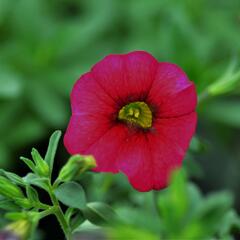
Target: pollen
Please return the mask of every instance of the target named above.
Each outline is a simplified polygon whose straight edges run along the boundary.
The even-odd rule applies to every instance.
[[[145,129],[150,128],[152,125],[152,112],[148,105],[144,102],[133,102],[131,103],[126,105],[121,108],[118,114],[118,119],[124,121],[124,122],[133,124]]]

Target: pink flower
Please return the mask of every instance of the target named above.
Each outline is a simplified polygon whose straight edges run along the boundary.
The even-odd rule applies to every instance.
[[[197,102],[197,98],[194,85],[179,67],[171,63],[159,62],[151,55],[142,51],[137,51],[122,55],[109,55],[95,65],[75,83],[71,95],[72,116],[64,138],[64,143],[70,154],[91,154],[96,158],[97,166],[94,170],[98,172],[109,172],[116,173],[120,171],[126,174],[133,187],[140,191],[158,190],[166,187],[172,170],[180,167],[190,141],[195,131],[197,118],[195,110]]]

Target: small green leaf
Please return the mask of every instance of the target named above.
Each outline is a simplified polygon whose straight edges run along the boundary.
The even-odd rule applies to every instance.
[[[29,159],[24,157],[20,157],[20,161],[21,159],[34,173],[35,171],[35,166],[33,162]]]
[[[43,159],[39,153],[35,148],[33,148],[31,154],[36,166],[35,171],[39,176],[47,177],[49,173],[49,167],[48,165]]]
[[[116,219],[116,214],[114,210],[108,205],[104,203],[100,202],[92,202],[88,203],[86,208],[84,210],[84,216],[91,222],[98,225],[104,223],[109,223],[114,222],[112,221]]]
[[[25,183],[36,186],[45,190],[49,189],[48,188],[48,180],[47,178],[39,177],[36,175],[32,173],[30,173],[26,175],[23,179]]]
[[[40,202],[39,201],[38,193],[37,192],[34,188],[29,185],[28,185],[26,189],[27,195],[27,196],[31,202],[36,203]]]
[[[49,142],[48,148],[44,159],[45,159],[45,160],[49,166],[50,170],[50,174],[52,172],[53,164],[54,164],[54,160],[57,148],[61,135],[61,131],[58,130],[54,132],[51,136]]]
[[[78,183],[74,182],[69,182],[61,184],[58,188],[55,189],[54,193],[55,193],[58,200],[64,204],[70,207],[80,209],[84,209],[86,204],[86,199],[84,191],[82,187]]]
[[[22,178],[16,174],[11,172],[6,171],[2,169],[0,169],[0,174],[6,177],[14,183],[18,185],[25,186],[25,184]]]

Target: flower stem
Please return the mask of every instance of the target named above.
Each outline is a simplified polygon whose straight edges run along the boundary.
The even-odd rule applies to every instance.
[[[157,191],[153,191],[152,193],[153,193],[152,197],[153,195],[153,202],[154,210],[157,216],[158,214],[158,217],[162,217],[161,216],[158,205],[158,195]]]
[[[39,219],[41,219],[49,215],[54,214],[56,209],[54,208],[56,207],[49,207],[49,209],[47,209],[39,213]]]
[[[72,236],[70,228],[66,220],[62,210],[56,197],[53,191],[52,185],[51,187],[49,183],[49,195],[53,204],[54,212],[53,212],[57,218],[58,221],[64,233],[67,240],[72,240]]]

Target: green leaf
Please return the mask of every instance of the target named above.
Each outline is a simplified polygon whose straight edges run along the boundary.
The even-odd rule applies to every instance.
[[[207,239],[217,234],[218,230],[222,227],[222,220],[230,209],[233,200],[231,195],[227,192],[220,193],[216,193],[211,195],[201,202],[201,204],[195,213],[193,217],[191,222],[183,229],[181,236],[184,239]]]
[[[86,199],[84,191],[82,187],[78,183],[74,182],[69,182],[61,184],[58,188],[55,189],[54,193],[55,193],[58,200],[64,204],[70,207],[80,209],[84,209],[86,205]]]
[[[50,173],[52,172],[54,161],[55,156],[57,148],[61,135],[61,131],[58,130],[56,131],[52,134],[50,138],[48,147],[47,152],[44,159],[47,163],[48,164],[50,169]]]
[[[32,149],[31,154],[33,159],[35,163],[36,166],[42,159],[43,161],[43,159],[37,149],[33,148]]]
[[[33,162],[29,159],[24,157],[20,157],[20,161],[21,159],[34,173],[35,171],[35,166]]]
[[[45,190],[48,190],[48,180],[47,178],[39,177],[36,175],[32,173],[30,173],[26,175],[23,179],[26,184],[28,184],[36,186]]]
[[[27,195],[27,196],[31,202],[36,203],[40,202],[39,201],[38,193],[37,192],[34,188],[29,185],[28,185],[26,189]]]
[[[11,172],[6,171],[2,169],[0,169],[0,174],[6,177],[14,183],[18,185],[25,186],[25,184],[22,178],[16,174]]]
[[[83,212],[85,217],[91,222],[98,225],[100,224],[113,223],[114,220],[116,220],[116,214],[114,210],[108,205],[104,203],[100,202],[91,202],[89,203],[88,203],[86,208],[85,208]]]

